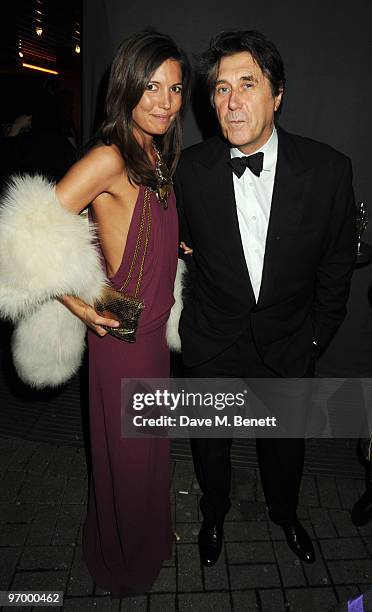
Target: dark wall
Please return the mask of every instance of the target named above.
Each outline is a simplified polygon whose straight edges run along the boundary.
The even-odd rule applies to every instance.
[[[83,104],[84,132],[86,138],[93,129],[97,95],[102,98],[99,85],[121,40],[128,35],[149,25],[170,34],[188,51],[191,60],[207,46],[212,35],[223,29],[259,29],[274,41],[282,55],[286,66],[287,84],[280,123],[285,129],[326,142],[351,157],[353,164],[356,199],[365,201],[372,211],[371,176],[372,157],[369,144],[372,140],[371,102],[372,96],[372,37],[370,31],[372,20],[372,2],[368,0],[310,0],[306,3],[295,0],[274,0],[222,2],[189,0],[177,4],[173,1],[165,0],[155,5],[153,1],[86,0],[84,11],[83,65]],[[372,312],[368,302],[372,266],[355,269],[347,319],[320,363],[320,373],[332,376],[372,376]],[[185,121],[185,146],[199,141],[202,137],[196,123],[194,113],[190,110]],[[372,243],[372,222],[365,234],[365,239]]]

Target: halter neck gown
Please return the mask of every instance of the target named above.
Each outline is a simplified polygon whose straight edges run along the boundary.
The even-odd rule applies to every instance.
[[[175,199],[173,191],[165,211],[152,191],[149,199],[152,218],[151,231],[139,297],[145,301],[145,307],[142,312],[136,342],[131,344],[107,335],[102,338],[88,331],[89,355],[89,372],[90,430],[92,461],[87,515],[83,531],[83,557],[96,584],[118,597],[149,590],[158,575],[164,560],[170,558],[173,539],[170,508],[170,473],[169,440],[164,438],[126,439],[121,436],[121,378],[165,378],[169,376],[170,358],[165,338],[165,327],[173,302],[173,290],[177,264],[178,242],[178,225]],[[135,248],[144,200],[145,188],[140,186],[121,264],[115,275],[109,280],[118,290],[126,279]],[[135,271],[126,291],[133,296],[138,275]]]

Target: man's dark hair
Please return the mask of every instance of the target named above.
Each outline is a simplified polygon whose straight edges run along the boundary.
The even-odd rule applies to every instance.
[[[163,62],[169,59],[177,60],[181,68],[183,89],[181,109],[173,123],[163,136],[156,139],[157,144],[172,175],[173,174],[181,151],[182,135],[181,118],[184,112],[188,96],[190,73],[189,63],[185,54],[168,35],[152,30],[146,30],[133,35],[123,41],[118,50],[112,64],[106,99],[106,117],[99,131],[100,138],[106,144],[117,144],[124,160],[129,179],[133,184],[143,184],[149,186],[156,186],[156,176],[143,149],[138,143],[133,132],[132,111],[139,102],[152,75]]]
[[[252,30],[247,31],[223,31],[213,38],[207,51],[202,54],[200,58],[199,68],[201,75],[205,78],[211,101],[213,106],[213,96],[215,84],[221,59],[224,57],[243,52],[248,52],[259,66],[264,74],[268,79],[270,83],[273,96],[277,96],[280,92],[284,90],[285,80],[285,75],[283,61],[275,45],[265,37],[262,33]]]

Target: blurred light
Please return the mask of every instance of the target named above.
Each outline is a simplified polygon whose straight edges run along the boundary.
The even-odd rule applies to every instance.
[[[75,46],[75,52],[78,54],[80,54],[81,48],[80,50],[80,45],[77,43]]]
[[[39,36],[41,36],[43,32],[43,31],[42,27],[38,26],[37,25],[35,32],[36,30],[36,34]]]
[[[23,51],[19,51],[18,56],[19,54],[20,59],[21,58],[25,55],[21,52]]]
[[[57,71],[53,70],[30,64],[26,63],[22,63],[22,65],[23,67],[39,71],[44,72],[51,74],[57,75],[60,73]]]

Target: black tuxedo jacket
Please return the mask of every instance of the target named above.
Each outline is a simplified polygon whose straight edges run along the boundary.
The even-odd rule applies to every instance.
[[[219,136],[186,149],[182,154],[176,175],[175,187],[180,218],[180,238],[193,248],[193,256],[184,257],[190,268],[190,288],[186,296],[180,327],[184,363],[190,367],[211,359],[234,342],[245,329],[250,328],[257,349],[266,364],[281,376],[300,377],[307,371],[313,352],[313,339],[324,349],[344,318],[356,251],[355,212],[350,159],[328,146],[303,137],[291,135],[278,127],[278,155],[259,299],[255,301],[241,241],[234,194],[232,170],[228,164],[230,157],[229,145]]]

